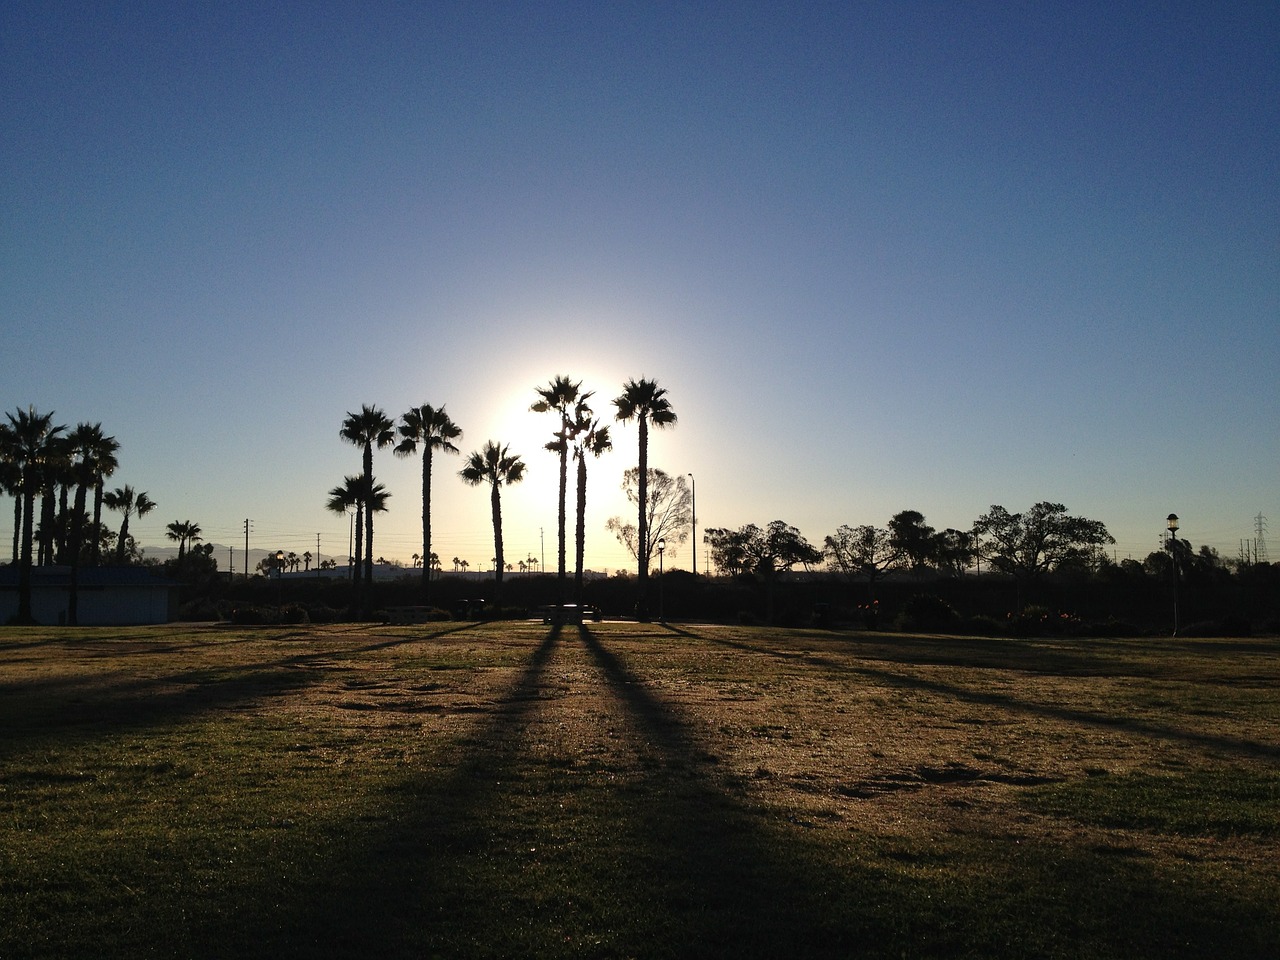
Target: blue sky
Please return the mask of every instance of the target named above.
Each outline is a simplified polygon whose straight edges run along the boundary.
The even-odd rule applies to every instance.
[[[347,523],[324,512],[325,491],[359,468],[359,453],[336,437],[345,412],[373,402],[394,416],[419,403],[445,404],[464,431],[463,452],[500,438],[525,457],[529,479],[504,495],[508,555],[555,551],[555,458],[542,450],[552,421],[527,411],[536,387],[563,372],[597,391],[602,413],[628,377],[655,377],[668,391],[680,423],[653,437],[652,464],[696,477],[700,526],[790,521],[816,543],[841,524],[884,524],[896,511],[918,509],[934,527],[967,527],[993,503],[1017,512],[1045,498],[1108,524],[1122,558],[1153,550],[1169,511],[1182,516],[1184,535],[1233,556],[1261,511],[1280,533],[1280,400],[1280,7],[1273,3],[279,3],[11,3],[0,12],[0,288],[4,409],[33,404],[64,422],[99,421],[123,443],[117,482],[148,490],[160,509],[133,527],[143,545],[161,545],[168,521],[195,520],[212,542],[242,544],[243,519],[254,519],[251,547],[346,554]],[[456,481],[459,457],[436,465],[435,551],[480,565],[493,555],[487,496]],[[592,463],[587,562],[609,570],[628,563],[603,524],[627,509],[618,482],[635,459],[636,428],[616,427],[614,452]],[[376,553],[406,560],[419,548],[418,464],[379,454],[374,470],[394,495],[377,531]]]

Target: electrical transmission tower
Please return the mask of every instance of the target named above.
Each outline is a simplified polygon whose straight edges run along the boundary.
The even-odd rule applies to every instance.
[[[1261,563],[1265,563],[1269,562],[1265,537],[1265,533],[1267,525],[1266,519],[1260,511],[1254,519],[1255,527],[1255,561]]]

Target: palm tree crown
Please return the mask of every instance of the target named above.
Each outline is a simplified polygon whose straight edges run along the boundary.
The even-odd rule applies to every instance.
[[[104,494],[103,502],[108,508],[122,513],[123,517],[117,543],[117,562],[123,563],[128,549],[129,531],[129,522],[132,514],[141,519],[158,506],[145,491],[136,494],[132,486],[126,485]]]

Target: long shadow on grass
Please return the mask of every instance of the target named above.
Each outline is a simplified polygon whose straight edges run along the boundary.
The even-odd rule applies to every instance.
[[[192,957],[335,958],[358,957],[456,957],[518,955],[494,946],[518,935],[523,905],[511,902],[503,875],[528,864],[510,819],[504,812],[504,797],[521,786],[521,736],[544,697],[544,674],[561,637],[557,626],[537,645],[516,681],[498,697],[483,720],[459,736],[456,746],[463,752],[457,763],[435,771],[417,769],[384,786],[385,795],[370,800],[368,816],[326,825],[308,863],[272,863],[267,870],[280,870],[274,889],[229,891],[232,917],[219,917],[217,908],[184,948]]]
[[[863,666],[806,651],[792,652],[709,635],[689,633],[688,637],[695,637],[709,643],[775,659],[812,665],[834,673],[868,678],[892,687],[923,691],[1013,713],[1029,713],[1088,726],[1125,730],[1157,739],[1179,741],[1212,751],[1269,759],[1280,758],[1280,747],[1252,740],[1199,733],[1138,720],[1134,718],[1040,703],[999,693],[971,690],[957,684],[940,682],[886,669]],[[1001,663],[973,665],[974,669],[990,668],[1016,670],[1007,658]],[[850,653],[851,660],[863,659],[857,653]],[[918,662],[904,657],[900,662],[908,664]]]
[[[151,643],[117,637],[60,638],[59,646],[41,654],[53,660],[62,649],[67,656],[117,659],[143,653],[157,657],[172,654],[179,666],[169,671],[161,666],[147,674],[132,666],[106,671],[62,672],[54,662],[52,675],[0,683],[0,728],[7,732],[0,746],[0,759],[23,749],[24,741],[52,744],[65,739],[88,739],[117,735],[123,731],[178,724],[202,715],[289,695],[331,679],[333,661],[355,661],[366,655],[476,629],[480,624],[468,623],[384,638],[377,637],[355,646],[319,649],[265,660],[234,662],[216,659],[206,664],[192,664],[189,657],[181,660],[189,651],[222,651],[234,644],[250,642],[247,638]],[[257,642],[302,643],[314,637],[311,632],[290,630],[286,633],[249,638]]]
[[[640,740],[656,754],[650,776],[637,786],[627,823],[619,826],[635,839],[637,902],[646,901],[648,915],[659,920],[654,929],[637,930],[638,942],[658,946],[657,955],[774,957],[854,955],[874,943],[880,949],[886,931],[874,929],[873,911],[853,915],[831,907],[840,892],[853,895],[869,881],[867,876],[831,873],[830,865],[808,855],[801,844],[788,845],[783,828],[718,781],[714,758],[693,739],[690,726],[672,705],[664,704],[584,625],[579,637]]]

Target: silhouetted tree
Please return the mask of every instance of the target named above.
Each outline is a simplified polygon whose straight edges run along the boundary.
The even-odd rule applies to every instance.
[[[56,439],[65,429],[64,425],[53,426],[53,413],[39,414],[32,405],[26,409],[7,414],[8,430],[4,440],[5,457],[18,472],[22,503],[22,529],[19,565],[19,603],[16,620],[21,623],[32,623],[31,586],[32,550],[34,538],[34,500],[37,490],[44,486],[46,461]]]
[[[525,465],[518,455],[510,453],[506,445],[499,446],[495,441],[487,441],[483,448],[470,454],[459,476],[467,485],[476,486],[487,482],[491,488],[491,508],[495,547],[495,603],[500,596],[504,564],[500,486],[516,484],[524,478]]]
[[[150,499],[146,491],[136,493],[129,484],[104,494],[104,505],[110,509],[121,513],[123,517],[117,541],[117,563],[125,562],[126,554],[132,547],[128,531],[131,516],[136,515],[138,519],[142,519],[158,505]]]
[[[606,525],[630,554],[647,567],[651,568],[656,543],[664,537],[674,549],[688,539],[691,522],[691,493],[686,479],[683,475],[673,476],[658,468],[649,468],[646,485],[647,495],[646,511],[647,553],[642,556],[637,526],[618,517],[609,518]],[[622,488],[629,502],[638,504],[639,468],[630,468],[624,472]]]
[[[563,603],[566,572],[566,541],[567,464],[571,438],[572,427],[570,411],[581,400],[585,402],[592,394],[580,395],[581,381],[575,382],[564,376],[557,376],[545,387],[534,388],[540,398],[530,406],[531,411],[541,413],[550,412],[556,414],[558,425],[553,438],[544,448],[559,455],[558,518],[558,600]]]
[[[374,488],[372,451],[374,447],[384,448],[395,443],[394,424],[380,408],[364,404],[359,413],[348,413],[340,429],[340,438],[362,448],[364,491],[371,492]],[[372,544],[373,540],[373,509],[364,509],[365,547],[363,586],[361,590],[361,610],[366,617],[370,615],[373,568]]]
[[[433,455],[436,450],[448,453],[459,453],[453,441],[462,436],[462,430],[449,417],[444,406],[437,409],[426,403],[403,413],[398,431],[401,439],[393,451],[401,457],[412,455],[420,445],[422,452],[422,557],[431,556],[431,483]],[[431,569],[428,564],[424,563],[422,577],[422,598],[424,604],[429,602]]]
[[[853,526],[841,525],[834,535],[828,535],[824,542],[824,554],[829,564],[851,578],[865,578],[868,585],[868,603],[876,603],[875,585],[884,573],[899,563],[899,554],[888,530],[868,525]]]
[[[1026,587],[1046,572],[1060,564],[1077,559],[1115,541],[1102,522],[1068,515],[1064,505],[1040,501],[1024,514],[1011,514],[1003,506],[995,505],[975,523],[974,530],[978,538],[977,549],[995,570],[1011,575],[1016,582],[1018,610],[1023,609]]]
[[[638,523],[637,540],[639,615],[641,620],[648,621],[648,559],[650,555],[650,541],[647,512],[648,490],[648,433],[650,425],[659,428],[675,425],[677,417],[666,396],[666,390],[658,386],[656,381],[643,379],[626,381],[622,393],[614,399],[617,420],[624,422],[635,420],[639,426],[638,499]]]
[[[577,465],[577,491],[575,575],[575,602],[580,604],[582,600],[585,548],[585,520],[587,485],[587,456],[598,457],[613,447],[607,426],[601,425],[586,402],[592,394],[588,393],[581,398],[575,407],[572,429],[574,455]]]

